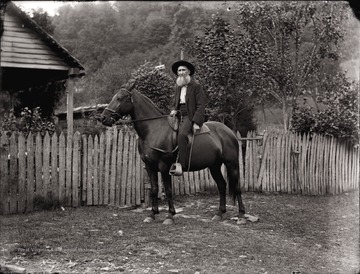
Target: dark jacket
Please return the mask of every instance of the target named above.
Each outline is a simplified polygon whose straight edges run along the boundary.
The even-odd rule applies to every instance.
[[[202,88],[200,84],[195,81],[196,80],[191,79],[190,83],[188,84],[187,89],[185,100],[189,119],[197,124],[201,127],[204,122],[205,108],[205,96]],[[179,109],[180,96],[181,92],[181,87],[176,86],[175,90],[174,103],[173,105],[175,110]]]

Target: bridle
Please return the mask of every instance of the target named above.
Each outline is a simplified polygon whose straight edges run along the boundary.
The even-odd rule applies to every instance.
[[[110,119],[115,122],[112,124],[117,124],[115,125],[122,124],[129,124],[140,121],[142,121],[153,120],[167,117],[170,115],[160,115],[148,118],[139,119],[131,120],[122,120],[118,118],[122,117],[116,111],[112,109],[107,106],[105,109],[106,110],[112,113]],[[130,96],[131,102],[133,102],[133,98],[132,96],[133,94],[134,93],[125,88],[123,88]],[[115,118],[113,117],[114,115],[115,117]]]

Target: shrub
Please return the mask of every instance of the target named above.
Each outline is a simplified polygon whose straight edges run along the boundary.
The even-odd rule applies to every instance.
[[[8,114],[3,115],[5,116],[0,126],[0,132],[22,132],[26,136],[31,132],[35,134],[39,132],[43,136],[48,132],[52,135],[55,131],[55,125],[52,119],[46,118],[41,117],[41,111],[39,106],[31,110],[27,107],[26,107],[21,110],[20,117],[16,117],[12,109]]]

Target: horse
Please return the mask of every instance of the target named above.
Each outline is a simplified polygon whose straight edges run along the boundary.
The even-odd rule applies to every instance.
[[[162,111],[146,96],[140,93],[132,87],[124,85],[119,90],[113,97],[111,101],[100,116],[100,121],[107,126],[112,126],[122,117],[129,114],[134,127],[139,137],[138,150],[150,179],[151,187],[150,196],[152,204],[152,208],[150,214],[145,218],[144,222],[149,223],[155,221],[156,214],[159,214],[158,201],[158,172],[160,172],[162,177],[169,209],[167,216],[163,224],[169,225],[174,224],[174,216],[176,213],[173,200],[172,187],[172,180],[169,171],[177,156],[176,135],[174,140],[174,129],[167,120],[170,115],[164,115]],[[221,167],[223,163],[226,167],[229,187],[229,192],[232,196],[234,202],[238,201],[238,224],[246,224],[245,209],[242,199],[239,178],[239,144],[236,136],[231,129],[222,123],[214,121],[209,121],[204,123],[210,131],[205,134],[195,134],[194,139],[190,138],[193,142],[191,157],[189,164],[188,171],[197,171],[205,168],[209,168],[211,175],[216,182],[220,198],[220,203],[219,208],[212,220],[221,221],[226,210],[226,182],[221,172]]]

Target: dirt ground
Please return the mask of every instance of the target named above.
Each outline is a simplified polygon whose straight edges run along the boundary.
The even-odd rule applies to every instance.
[[[230,204],[223,222],[210,221],[218,206],[218,196],[213,194],[182,197],[176,197],[175,204],[179,212],[175,219],[175,225],[167,226],[161,224],[166,215],[166,202],[161,200],[162,211],[153,224],[142,223],[148,212],[141,209],[127,209],[115,207],[88,207],[59,209],[54,211],[42,211],[19,215],[1,216],[0,241],[0,267],[12,265],[25,268],[27,272],[70,273],[229,273],[351,273],[359,273],[359,195],[357,191],[334,196],[317,197],[313,196],[271,195],[248,193],[243,195],[244,203],[248,214],[259,217],[260,221],[239,226],[230,218],[236,216],[236,208]]]

